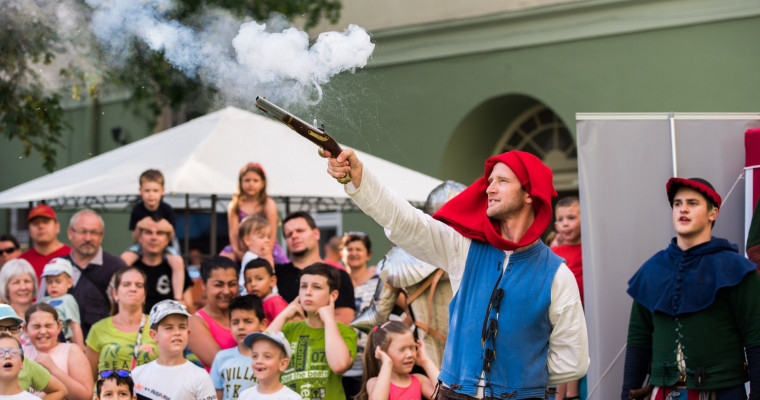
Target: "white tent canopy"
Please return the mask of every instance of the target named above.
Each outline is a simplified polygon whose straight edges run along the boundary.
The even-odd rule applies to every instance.
[[[0,193],[0,206],[25,206],[30,202],[45,201],[54,206],[79,206],[109,203],[125,204],[125,198],[132,198],[137,194],[139,176],[145,169],[156,168],[164,174],[167,197],[188,195],[197,197],[230,196],[236,189],[238,172],[248,161],[262,164],[267,176],[267,191],[270,196],[281,201],[285,199],[335,199],[345,204],[346,195],[341,185],[327,175],[325,160],[318,156],[316,146],[298,135],[286,126],[270,118],[232,107],[228,107],[135,142],[17,186]],[[431,190],[442,181],[359,151],[356,152],[364,164],[405,199],[417,204],[423,203]]]

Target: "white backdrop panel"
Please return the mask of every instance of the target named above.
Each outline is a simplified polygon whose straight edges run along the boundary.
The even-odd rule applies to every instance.
[[[650,114],[577,114],[577,133],[584,269],[585,306],[589,335],[591,362],[588,377],[588,390],[600,385],[589,399],[619,399],[623,376],[624,352],[631,301],[626,292],[628,280],[645,260],[667,245],[674,235],[670,209],[665,191],[665,183],[673,174],[670,126],[667,113]],[[760,126],[760,114],[675,114],[676,146],[678,177],[700,176],[710,181],[724,198],[742,171],[744,162],[743,134],[748,128]],[[744,187],[739,184],[721,209],[714,233],[739,245],[743,252],[743,209]]]

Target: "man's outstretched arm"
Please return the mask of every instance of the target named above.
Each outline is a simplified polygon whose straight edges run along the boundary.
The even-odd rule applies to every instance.
[[[329,159],[327,172],[335,179],[343,178],[348,171],[351,175],[351,181],[345,185],[345,189],[361,210],[386,229],[386,234],[391,241],[412,255],[430,264],[446,270],[454,282],[460,280],[471,241],[458,233],[452,228],[417,209],[392,190],[380,183],[371,172],[365,168],[352,149],[344,149],[338,157]],[[324,155],[329,157],[330,153],[325,151]]]

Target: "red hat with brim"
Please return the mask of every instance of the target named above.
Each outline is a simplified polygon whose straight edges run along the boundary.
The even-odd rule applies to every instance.
[[[33,208],[28,215],[27,222],[29,222],[33,219],[37,217],[43,217],[52,219],[57,221],[57,217],[53,209],[49,206],[44,204],[40,204]]]
[[[695,190],[699,192],[710,202],[716,207],[720,209],[722,202],[721,197],[709,182],[701,178],[691,178],[687,179],[674,177],[669,179],[666,185],[666,190],[671,207],[673,207],[674,198],[677,192],[680,188],[687,187]]]

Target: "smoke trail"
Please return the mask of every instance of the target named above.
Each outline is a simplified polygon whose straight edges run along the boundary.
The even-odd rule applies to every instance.
[[[197,31],[165,17],[173,5],[167,0],[85,0],[92,9],[92,32],[113,54],[115,63],[122,61],[133,38],[139,39],[155,51],[163,51],[167,61],[190,77],[198,77],[219,89],[229,100],[250,102],[257,94],[286,104],[301,103],[318,103],[321,99],[321,85],[337,74],[365,66],[374,48],[366,31],[353,24],[343,33],[331,32],[321,34],[311,47],[307,33],[294,28],[283,28],[283,19],[272,19],[266,23],[248,22],[242,23],[223,12],[211,13],[202,30]],[[228,28],[239,26],[236,33]]]

